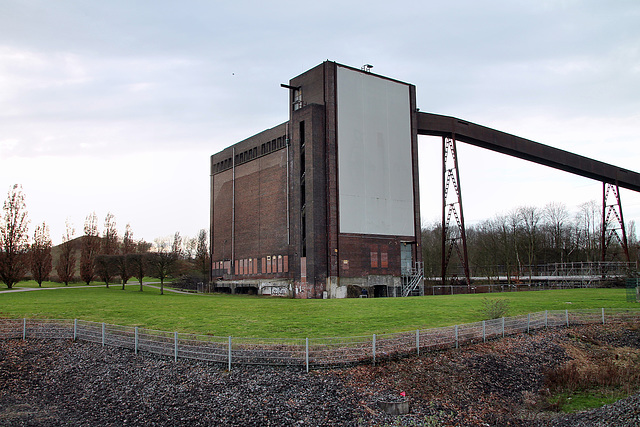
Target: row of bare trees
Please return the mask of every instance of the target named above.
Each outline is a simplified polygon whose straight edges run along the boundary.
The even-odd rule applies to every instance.
[[[47,279],[52,269],[52,244],[49,234],[48,226],[44,223],[37,226],[33,238],[33,243],[29,245],[28,226],[29,222],[26,208],[25,197],[21,187],[16,184],[10,190],[7,198],[3,204],[2,215],[0,215],[0,278],[10,289],[30,271],[33,278],[41,286],[42,282]]]
[[[480,276],[503,274],[517,274],[528,267],[544,264],[572,262],[585,262],[602,261],[602,208],[597,202],[591,201],[579,205],[577,212],[572,212],[562,203],[551,203],[542,208],[531,206],[522,206],[509,212],[467,227],[466,232],[469,262],[473,275]],[[425,275],[432,277],[441,276],[442,230],[441,224],[432,224],[422,229],[423,259],[425,263]],[[638,260],[638,246],[634,221],[630,221],[626,226],[631,260]],[[618,261],[627,261],[619,245],[613,245],[608,252],[611,260]],[[454,261],[452,268],[457,268]]]
[[[159,278],[162,294],[165,280],[170,276],[176,277],[185,273],[198,274],[205,282],[209,273],[209,257],[206,230],[200,230],[198,237],[193,239],[183,239],[177,231],[170,246],[167,239],[157,239],[155,246],[143,240],[134,241],[132,229],[128,223],[121,239],[118,235],[115,218],[110,212],[106,215],[102,236],[99,232],[97,215],[93,213],[86,217],[83,236],[76,238],[73,226],[67,222],[55,265],[58,280],[66,285],[78,279],[87,284],[99,278],[108,286],[119,278],[123,288],[132,277],[138,279],[142,291],[143,278],[147,276]],[[0,218],[0,279],[10,288],[26,277],[27,273],[41,286],[42,282],[48,280],[53,269],[52,243],[46,223],[37,226],[31,244],[28,234],[28,219],[24,194],[20,185],[14,185],[10,190]]]

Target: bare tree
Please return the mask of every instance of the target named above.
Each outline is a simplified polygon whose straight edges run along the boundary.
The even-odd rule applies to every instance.
[[[109,212],[106,217],[104,225],[102,241],[101,242],[101,254],[110,255],[117,253],[118,247],[118,235],[116,225],[115,218],[113,214]]]
[[[431,278],[441,275],[442,253],[442,224],[439,222],[434,222],[427,227],[429,228],[423,228],[421,235],[422,243],[422,255],[424,263],[424,275]]]
[[[30,266],[32,277],[38,284],[41,287],[42,282],[48,279],[52,269],[52,244],[49,232],[49,227],[43,222],[41,225],[37,226],[34,235],[34,241],[30,248]]]
[[[602,213],[597,202],[594,200],[580,204],[579,208],[580,210],[577,217],[577,221],[579,224],[578,229],[582,236],[583,248],[587,261],[596,261],[600,259],[600,243]]]
[[[135,253],[131,253],[126,255],[127,262],[131,270],[131,274],[138,279],[140,286],[140,291],[143,292],[143,279],[147,273],[148,267],[148,252],[151,246],[151,244],[142,240],[135,244]]]
[[[536,261],[536,250],[539,237],[538,234],[538,226],[541,216],[537,207],[531,206],[523,206],[518,209],[518,215],[521,221],[527,240],[527,251],[529,270],[529,278],[531,281],[532,270],[531,272],[531,267],[535,265]]]
[[[178,259],[182,258],[184,254],[182,246],[182,237],[181,237],[179,232],[175,232],[173,241],[171,249],[171,253]]]
[[[193,267],[187,251],[185,248],[186,239],[182,238],[179,232],[175,232],[171,248],[171,253],[173,257],[173,263],[171,267],[171,275],[174,277],[178,277],[189,272]]]
[[[94,212],[86,217],[84,225],[84,236],[82,240],[80,264],[80,271],[81,279],[88,285],[95,279],[95,259],[100,249],[100,239],[97,226],[97,216]]]
[[[543,209],[525,206],[467,228],[467,239],[470,258],[477,275],[485,275],[489,278],[495,275],[506,274],[508,282],[512,284],[515,277],[527,274],[527,269],[534,273],[538,263],[543,264],[574,262],[590,262],[599,260],[601,253],[602,221],[602,210],[596,201],[580,204],[577,214],[572,215],[563,203],[549,203]],[[438,240],[430,237],[438,225],[436,224],[422,230],[422,247],[425,272],[429,276],[429,262],[440,246]],[[636,260],[640,246],[637,242],[635,227],[629,221],[629,247]]]
[[[176,252],[169,250],[169,246],[167,240],[156,239],[156,252],[150,253],[148,256],[148,263],[154,277],[160,278],[161,286],[161,295],[163,294],[164,288],[164,281],[173,270],[173,268],[177,260]],[[179,237],[179,232],[174,237],[174,241],[172,248],[176,248],[176,242]]]
[[[106,215],[100,247],[100,256],[96,258],[96,265],[97,273],[104,282],[107,288],[117,273],[117,261],[115,256],[118,248],[118,237],[115,219],[114,215],[110,212]]]
[[[0,277],[5,284],[10,289],[18,282],[23,279],[27,269],[28,237],[28,219],[24,194],[20,185],[16,184],[9,190],[7,199],[3,205],[4,218],[0,218]]]
[[[76,261],[75,250],[72,242],[75,231],[72,226],[67,220],[66,225],[66,231],[62,238],[61,251],[56,266],[56,270],[59,280],[63,282],[67,287],[71,280],[73,280],[75,273]]]
[[[117,275],[117,261],[118,255],[110,254],[98,254],[95,259],[95,264],[97,273],[105,284],[108,289],[109,285]]]
[[[486,220],[473,227],[471,227],[467,236],[470,256],[476,276],[485,274],[490,282],[492,277],[499,276],[499,267],[501,260],[501,248],[498,229],[496,221]]]
[[[201,273],[205,281],[208,281],[210,270],[210,260],[208,248],[207,230],[201,229],[198,234],[196,246],[195,257],[195,262],[198,269]]]
[[[553,202],[546,205],[543,212],[543,215],[547,226],[550,230],[552,247],[553,247],[555,253],[555,257],[560,257],[560,262],[564,262],[565,255],[566,241],[565,239],[567,232],[566,224],[569,219],[569,213],[564,203],[559,203]]]
[[[127,255],[132,254],[135,250],[135,243],[133,239],[133,233],[131,230],[130,224],[127,224],[120,249],[120,253],[115,260],[116,266],[122,282],[122,289],[124,290],[127,282],[132,275],[131,267],[129,265]]]
[[[507,236],[509,240],[509,246],[511,246],[513,253],[514,260],[513,265],[515,269],[514,273],[519,276],[522,268],[522,263],[520,258],[519,237],[521,233],[520,221],[516,210],[511,210],[507,215],[506,219],[508,226]]]

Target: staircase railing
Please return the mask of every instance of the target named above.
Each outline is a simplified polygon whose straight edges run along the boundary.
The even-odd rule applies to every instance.
[[[424,277],[423,262],[416,262],[413,268],[409,269],[406,274],[402,275],[402,290],[401,295],[404,297],[414,294],[417,289],[418,291],[418,295],[422,296],[424,292],[422,285]]]

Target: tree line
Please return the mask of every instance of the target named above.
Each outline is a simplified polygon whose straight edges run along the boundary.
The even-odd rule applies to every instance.
[[[41,286],[43,282],[49,280],[55,267],[58,282],[66,284],[79,280],[88,285],[99,278],[107,287],[120,279],[122,290],[131,278],[137,278],[143,291],[143,277],[159,278],[162,295],[167,277],[177,277],[188,274],[197,276],[203,281],[208,281],[209,269],[209,260],[207,231],[202,229],[195,239],[183,239],[177,231],[171,239],[156,239],[155,246],[143,240],[135,240],[131,226],[127,223],[123,237],[118,236],[114,214],[106,215],[102,235],[98,228],[98,219],[94,211],[86,217],[82,236],[75,238],[75,229],[68,221],[54,266],[52,243],[46,223],[39,224],[36,228],[31,243],[28,231],[29,223],[24,194],[20,185],[16,184],[9,191],[0,216],[0,278],[10,290],[17,283],[27,278],[27,274]]]
[[[565,204],[556,202],[548,204],[542,208],[531,206],[522,206],[508,212],[466,227],[466,235],[469,265],[473,276],[517,275],[545,264],[576,262],[594,262],[602,260],[602,207],[595,200],[579,205],[577,212],[570,212]],[[422,246],[425,275],[429,277],[441,277],[442,243],[442,223],[433,223],[422,228]],[[630,221],[626,226],[630,259],[634,261],[638,260],[638,244],[634,222]],[[607,261],[627,261],[620,245],[614,242],[607,250]],[[449,274],[456,273],[460,277],[458,260],[454,252]]]

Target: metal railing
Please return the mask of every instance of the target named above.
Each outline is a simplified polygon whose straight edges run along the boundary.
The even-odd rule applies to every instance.
[[[20,319],[0,319],[0,339],[65,339],[92,342],[98,344],[129,349],[137,353],[146,352],[177,359],[191,359],[221,364],[230,370],[233,365],[275,365],[296,367],[304,369],[334,367],[378,362],[436,350],[452,348],[517,334],[529,333],[536,330],[574,325],[616,323],[640,320],[640,309],[603,309],[569,310],[550,310],[522,315],[451,326],[386,334],[376,334],[365,336],[317,338],[253,338],[225,337],[161,331],[80,320]]]
[[[423,296],[424,294],[423,279],[424,281],[424,266],[422,262],[415,262],[413,268],[408,269],[401,277],[401,295],[404,297],[411,295]]]

